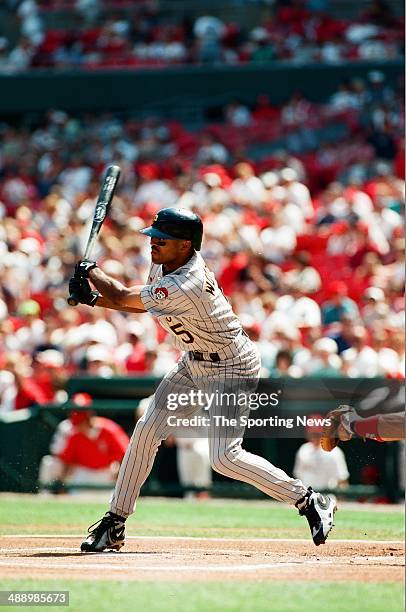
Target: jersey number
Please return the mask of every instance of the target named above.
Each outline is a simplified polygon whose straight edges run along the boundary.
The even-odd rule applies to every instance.
[[[192,343],[194,342],[194,338],[190,332],[182,328],[182,324],[181,323],[177,323],[177,324],[170,326],[170,328],[174,333],[175,335],[180,336],[183,342],[189,344],[187,343]]]
[[[173,332],[175,335],[180,336],[182,341],[187,344],[192,343],[194,342],[194,338],[191,333],[183,328],[181,323],[177,323],[175,324],[170,326],[170,328]],[[172,319],[169,317],[166,319],[170,322]]]

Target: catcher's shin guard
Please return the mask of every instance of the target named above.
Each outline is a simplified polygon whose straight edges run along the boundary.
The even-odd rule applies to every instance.
[[[81,552],[101,552],[107,549],[119,551],[125,543],[125,519],[108,511],[104,516],[104,517],[89,527],[88,531],[89,535],[81,545]]]
[[[305,516],[309,524],[314,544],[317,546],[324,544],[333,526],[334,515],[337,509],[335,498],[315,492],[309,487],[307,494],[296,503],[296,506],[299,510],[299,514]]]

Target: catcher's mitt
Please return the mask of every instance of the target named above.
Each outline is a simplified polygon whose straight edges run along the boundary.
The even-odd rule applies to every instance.
[[[357,416],[355,410],[351,407],[347,405],[340,405],[337,409],[333,410],[328,413],[326,418],[330,420],[330,424],[325,426],[322,433],[321,442],[321,446],[323,450],[330,452],[337,446],[339,441],[346,441],[352,438],[353,434],[351,427],[351,423]]]

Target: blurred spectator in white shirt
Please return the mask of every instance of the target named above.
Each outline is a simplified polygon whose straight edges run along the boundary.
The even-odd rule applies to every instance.
[[[17,388],[14,374],[10,371],[3,368],[0,372],[0,415],[10,412],[14,410],[15,404],[15,400],[17,393]]]
[[[227,162],[229,158],[229,154],[225,146],[214,138],[211,134],[203,133],[200,139],[200,146],[197,151],[196,156],[197,163],[206,164],[216,163],[223,164]]]
[[[234,170],[236,177],[232,183],[230,189],[231,196],[237,203],[246,204],[258,205],[262,202],[265,192],[263,182],[256,176],[251,165],[245,162],[240,162],[235,166]]]
[[[298,173],[292,168],[286,167],[280,173],[280,181],[282,186],[287,190],[290,201],[298,206],[302,211],[306,219],[312,219],[314,211],[309,188],[298,180]]]
[[[320,308],[316,301],[306,296],[300,287],[295,285],[291,287],[291,293],[281,296],[276,303],[276,310],[280,311],[287,315],[292,326],[299,328],[308,328],[319,327],[321,323],[321,317]]]
[[[281,221],[282,225],[289,227],[297,235],[305,233],[306,229],[306,221],[304,212],[297,204],[292,201],[289,191],[285,187],[279,186],[275,186],[272,190],[268,190],[265,201],[267,203],[269,203],[271,211],[278,216]]]
[[[76,8],[82,15],[86,20],[91,22],[95,20],[99,14],[100,10],[100,0],[76,0]]]
[[[138,206],[150,202],[158,204],[158,208],[162,208],[175,205],[178,195],[177,193],[169,183],[159,177],[159,167],[153,163],[143,164],[139,171],[141,180],[140,184],[135,193],[134,201]]]
[[[320,423],[324,417],[320,414],[312,414],[307,417],[308,423],[306,430],[306,437],[308,441],[299,448],[296,454],[293,472],[295,477],[301,479],[306,486],[310,486],[317,490],[327,490],[340,488],[344,488],[348,485],[349,474],[344,453],[338,446],[328,453],[322,449],[320,441],[323,428],[323,425],[310,424],[312,419],[316,423]]]
[[[368,287],[364,292],[362,296],[363,303],[365,304],[361,309],[361,317],[366,326],[370,327],[386,318],[390,311],[389,305],[385,302],[385,293],[380,287]]]
[[[226,106],[224,114],[226,121],[232,125],[238,127],[242,127],[250,125],[252,122],[251,112],[247,106],[239,102],[232,102]]]
[[[197,50],[197,57],[199,61],[206,63],[216,63],[221,61],[223,56],[221,44],[221,38],[224,32],[225,27],[222,21],[216,17],[212,16],[200,16],[195,22],[193,31],[198,43]]]
[[[270,261],[277,263],[281,263],[294,251],[297,242],[296,238],[296,234],[293,228],[285,224],[280,213],[272,212],[268,215],[269,226],[261,231],[260,235],[264,256]]]
[[[397,331],[391,330],[389,334],[389,341],[387,346],[381,348],[378,354],[379,365],[383,374],[391,377],[398,378],[396,377],[404,378],[405,374],[405,339],[403,330]]]
[[[21,37],[18,42],[18,43],[10,52],[8,58],[8,68],[10,72],[15,72],[27,70],[31,66],[31,61],[35,53],[35,47],[32,42],[28,37]]]
[[[340,371],[342,362],[340,358],[337,354],[337,344],[332,338],[321,338],[314,342],[311,353],[313,354],[310,359],[306,360],[302,365],[305,375],[318,376],[341,376]]]
[[[44,35],[42,18],[40,16],[38,6],[36,0],[23,0],[17,10],[18,17],[21,19],[21,34],[27,38],[36,46],[42,42]]]
[[[86,369],[86,373],[90,376],[96,376],[104,378],[110,378],[118,373],[116,367],[113,352],[110,348],[102,344],[93,344],[87,348],[85,353]]]
[[[69,167],[62,171],[59,177],[59,182],[61,186],[61,194],[69,201],[73,201],[77,193],[86,191],[92,177],[92,169],[82,161],[81,157],[78,155],[72,159]]]
[[[292,261],[295,267],[284,274],[282,280],[283,285],[286,290],[290,290],[294,287],[304,294],[309,294],[317,292],[321,287],[321,280],[320,275],[316,269],[310,265],[310,255],[304,251],[293,254]]]
[[[338,90],[332,94],[329,100],[329,106],[332,110],[337,111],[343,111],[356,108],[357,106],[357,98],[353,91],[351,90],[349,82],[345,81],[340,84]]]
[[[367,344],[367,331],[363,326],[358,325],[353,327],[351,342],[352,346],[341,353],[341,357],[343,361],[343,365],[342,370],[345,375],[352,377],[374,377],[380,375],[377,352]]]
[[[11,350],[16,350],[33,351],[36,346],[41,344],[45,333],[45,324],[40,315],[40,305],[34,300],[29,299],[22,302],[19,307],[18,311],[23,323],[15,333],[12,342]]]

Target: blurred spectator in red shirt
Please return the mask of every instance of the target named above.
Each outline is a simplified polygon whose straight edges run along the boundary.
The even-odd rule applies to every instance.
[[[117,475],[120,463],[123,457],[129,442],[128,436],[120,426],[110,419],[96,416],[93,411],[85,408],[92,406],[92,397],[86,393],[77,393],[72,398],[72,403],[84,410],[74,410],[70,412],[69,419],[62,421],[58,426],[50,445],[51,454],[43,457],[40,467],[39,480],[42,485],[54,485],[54,492],[62,492],[64,484],[113,484]]]
[[[258,96],[256,102],[256,106],[252,112],[252,116],[254,120],[259,121],[271,121],[279,118],[280,110],[274,106],[272,106],[269,98],[266,94],[262,94]]]
[[[125,360],[125,368],[127,373],[131,375],[135,373],[145,373],[147,370],[146,360],[147,352],[147,348],[141,339],[143,331],[141,326],[138,322],[134,321],[128,325],[128,344],[130,348],[130,353]]]
[[[345,314],[353,317],[357,317],[359,313],[356,303],[348,297],[348,290],[346,284],[341,281],[332,281],[328,287],[330,299],[322,304],[322,317],[324,326],[332,323],[340,321]]]
[[[65,382],[64,369],[64,359],[63,355],[60,351],[53,349],[45,349],[47,350],[35,352],[32,362],[33,377],[36,383],[41,389],[46,399],[45,403],[52,403],[56,398],[56,392],[63,387]]]
[[[16,394],[14,400],[14,409],[30,408],[34,405],[41,404],[45,404],[55,401],[57,390],[63,386],[64,379],[63,360],[63,355],[58,351],[50,349],[49,350],[38,352],[34,358],[29,355],[18,352],[10,353],[6,361],[6,365],[5,369],[11,371],[14,375]]]

